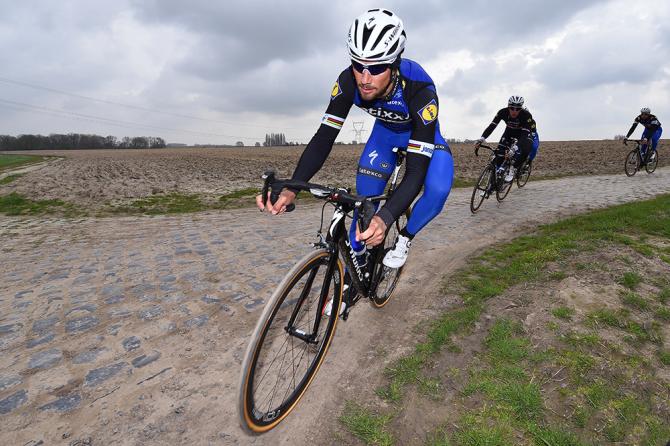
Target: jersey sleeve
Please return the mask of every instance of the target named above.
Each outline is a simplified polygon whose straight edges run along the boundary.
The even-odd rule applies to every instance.
[[[526,117],[525,115],[521,123],[522,128],[526,129],[529,133],[529,134],[533,134],[536,130],[536,124],[534,119],[533,118],[531,113],[525,110],[524,110]]]
[[[640,116],[637,116],[634,120],[634,121],[626,136],[626,138],[629,138],[635,130],[637,126],[640,121]]]
[[[490,125],[486,128],[482,134],[482,137],[485,139],[489,137],[503,118],[503,113],[504,109],[501,109],[494,117],[494,118]]]
[[[412,128],[407,148],[406,169],[405,174],[397,189],[383,207],[379,211],[377,215],[389,226],[409,207],[420,191],[434,150],[436,128],[438,120],[439,105],[436,91],[432,87],[428,86],[421,89],[408,100],[409,112],[412,119]]]
[[[309,181],[323,165],[330,153],[336,138],[344,123],[354,101],[355,87],[353,76],[349,68],[342,72],[333,86],[331,91],[329,104],[321,121],[319,128],[306,147],[293,174],[292,180]]]

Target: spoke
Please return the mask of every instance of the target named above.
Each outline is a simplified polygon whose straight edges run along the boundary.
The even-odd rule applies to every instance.
[[[260,386],[270,370],[271,370],[272,366],[276,360],[283,347],[288,341],[288,337],[287,335],[287,339],[284,340],[284,342],[277,353],[275,355],[271,362],[268,366],[266,371],[259,382],[255,385],[256,390],[259,390]]]
[[[292,377],[291,381],[293,385],[293,389],[295,389],[295,369],[296,369],[295,365],[294,344],[293,338],[292,337],[291,344],[291,355],[292,359],[291,363],[292,367]],[[287,400],[286,399],[292,387],[288,386],[287,385],[282,402],[282,403]]]
[[[273,388],[272,394],[270,399],[269,408],[272,408],[272,403],[276,394],[277,388],[281,374],[281,370],[284,363],[285,356],[286,355],[282,356],[282,361],[279,366],[280,373],[277,375],[277,379]],[[284,344],[287,345],[287,343]]]

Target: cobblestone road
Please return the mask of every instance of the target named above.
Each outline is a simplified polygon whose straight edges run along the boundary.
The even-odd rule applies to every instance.
[[[281,276],[308,249],[317,228],[320,206],[310,205],[274,221],[252,209],[173,216],[70,220],[0,217],[0,415],[2,444],[68,444],[90,438],[96,444],[249,444],[269,444],[290,438],[290,429],[282,426],[264,437],[248,438],[237,427],[235,403],[240,359],[260,308]],[[407,276],[438,273],[441,267],[433,259],[467,255],[485,244],[541,222],[593,208],[647,198],[670,191],[670,169],[665,168],[652,175],[577,177],[530,183],[525,189],[514,189],[504,203],[486,200],[477,216],[469,213],[470,190],[454,190],[445,211],[415,240]]]

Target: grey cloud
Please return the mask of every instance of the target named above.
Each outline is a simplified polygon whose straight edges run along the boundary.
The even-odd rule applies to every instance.
[[[341,19],[347,15],[339,13],[340,7],[335,3],[326,8],[317,2],[306,0],[295,1],[288,5],[284,2],[251,1],[247,2],[214,2],[201,0],[185,3],[176,0],[156,1],[134,1],[138,18],[147,22],[170,23],[183,27],[199,37],[199,42],[191,56],[184,61],[178,69],[210,79],[227,79],[263,67],[273,60],[293,61],[307,56],[344,51],[348,19]]]
[[[667,60],[670,55],[670,45],[661,45],[657,42],[670,39],[670,32],[666,27],[664,35],[652,34],[641,34],[635,30],[622,29],[614,33],[607,29],[600,29],[596,32],[590,32],[588,36],[580,33],[568,36],[555,53],[550,55],[532,70],[537,79],[549,88],[564,90],[576,90],[593,88],[597,86],[618,83],[638,84],[648,82],[658,78],[664,67],[657,62]]]

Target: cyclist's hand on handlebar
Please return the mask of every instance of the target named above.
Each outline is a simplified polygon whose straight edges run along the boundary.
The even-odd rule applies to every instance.
[[[624,145],[627,145],[628,139],[629,138],[623,138],[623,140],[622,140]]]
[[[372,219],[366,231],[360,233],[357,225],[356,232],[356,241],[364,241],[366,245],[373,246],[377,246],[383,242],[386,230],[386,225],[382,219],[379,216],[375,215]]]
[[[258,208],[262,211],[266,211],[276,215],[286,212],[286,208],[295,201],[296,194],[289,190],[283,190],[279,196],[276,202],[272,206],[270,199],[270,191],[268,191],[268,195],[266,205],[264,208],[262,197],[260,194],[256,196],[256,201]]]

